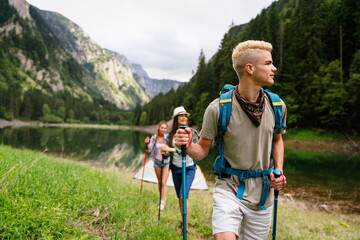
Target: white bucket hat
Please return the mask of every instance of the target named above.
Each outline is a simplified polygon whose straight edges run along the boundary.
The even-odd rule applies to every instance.
[[[187,114],[188,117],[190,114],[186,112],[185,108],[183,106],[179,106],[181,107],[178,107],[174,109],[172,119],[179,115],[183,114]]]

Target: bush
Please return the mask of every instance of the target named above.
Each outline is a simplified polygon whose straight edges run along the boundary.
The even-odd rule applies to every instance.
[[[6,111],[4,115],[4,118],[7,120],[13,120],[14,118],[14,116],[12,112]]]
[[[73,118],[69,118],[65,121],[68,123],[80,123],[80,120],[72,119]]]
[[[64,122],[63,119],[52,114],[47,114],[45,115],[41,118],[42,123],[43,122],[48,123],[62,123]]]

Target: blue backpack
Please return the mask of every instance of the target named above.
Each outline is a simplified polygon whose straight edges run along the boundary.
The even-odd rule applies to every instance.
[[[239,176],[240,180],[239,188],[236,196],[240,199],[242,199],[245,189],[245,183],[243,180],[244,177],[248,178],[252,178],[263,177],[263,182],[264,184],[262,197],[260,203],[260,209],[266,209],[263,205],[265,204],[267,193],[267,185],[266,176],[269,176],[274,167],[270,169],[262,171],[256,171],[244,170],[232,169],[227,162],[224,157],[224,151],[223,138],[230,120],[232,105],[232,99],[233,91],[235,88],[234,86],[226,84],[221,90],[220,95],[220,111],[218,123],[218,155],[215,160],[213,169],[215,174],[219,176],[220,179],[225,176],[231,175],[235,175]],[[286,129],[286,126],[283,125],[282,116],[282,103],[278,95],[270,92],[269,90],[263,91],[267,94],[271,102],[274,112],[275,116],[275,120],[274,135],[279,128]],[[271,152],[271,158],[272,156],[272,150]]]

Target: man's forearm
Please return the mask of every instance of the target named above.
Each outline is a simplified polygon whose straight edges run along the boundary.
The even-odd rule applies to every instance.
[[[284,152],[284,145],[282,137],[280,134],[276,134],[274,137],[273,148],[273,156],[275,168],[276,169],[283,171]]]
[[[195,143],[191,144],[189,148],[187,150],[187,154],[192,158],[196,160],[202,160],[205,156],[206,158],[207,152],[206,154],[202,147],[197,144],[193,144]]]
[[[198,142],[196,143],[192,143],[189,148],[188,147],[187,153],[190,157],[196,160],[201,160],[207,156],[212,142],[212,140],[200,138]]]

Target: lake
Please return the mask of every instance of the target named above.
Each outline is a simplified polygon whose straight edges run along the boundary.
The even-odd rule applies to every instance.
[[[48,154],[56,155],[57,157],[79,161],[106,168],[114,168],[134,174],[143,165],[145,148],[144,139],[150,134],[135,131],[87,128],[25,127],[21,128],[0,128],[0,143],[17,148],[44,151]],[[285,154],[284,170],[288,184],[282,193],[286,201],[293,201],[305,209],[319,208],[334,212],[338,212],[350,214],[360,214],[360,156],[351,157],[345,154],[340,154],[306,150],[302,149],[286,149]],[[214,183],[215,177],[212,172],[214,150],[211,149],[209,156],[197,163],[202,169],[210,185]]]

